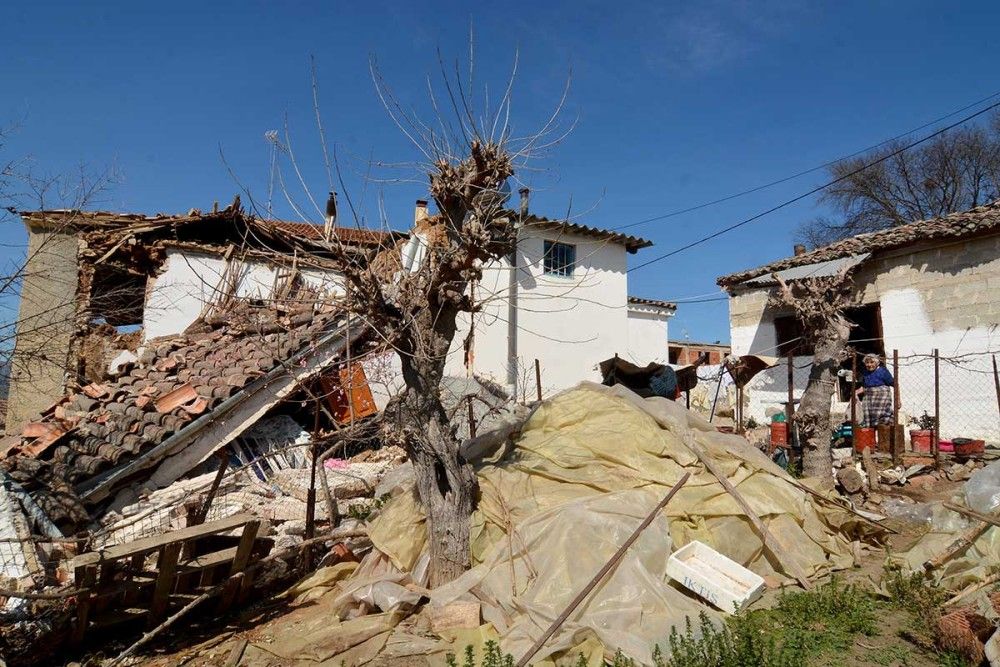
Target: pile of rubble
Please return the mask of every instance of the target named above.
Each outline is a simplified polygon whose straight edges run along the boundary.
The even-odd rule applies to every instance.
[[[803,486],[738,436],[721,434],[702,418],[663,398],[642,399],[625,388],[586,384],[537,405],[529,417],[510,421],[463,444],[463,451],[476,465],[481,495],[472,519],[472,569],[447,586],[427,590],[428,558],[425,519],[405,465],[386,477],[380,490],[391,495],[368,529],[374,548],[359,563],[343,562],[322,569],[289,592],[299,602],[318,606],[324,623],[303,621],[286,642],[250,641],[240,665],[264,665],[276,655],[289,664],[323,661],[361,665],[371,660],[427,662],[494,639],[506,654],[522,655],[679,480],[687,480],[579,610],[558,629],[535,660],[576,659],[580,653],[598,660],[620,649],[645,664],[653,645],[688,616],[720,619],[720,610],[669,581],[665,569],[676,546],[699,541],[763,577],[766,586],[799,585],[852,565],[857,542],[881,537],[884,529],[829,498]]]

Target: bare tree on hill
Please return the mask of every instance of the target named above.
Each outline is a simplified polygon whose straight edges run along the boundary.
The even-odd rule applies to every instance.
[[[820,201],[835,210],[833,217],[821,217],[803,224],[796,233],[799,239],[815,248],[843,238],[969,209],[1000,198],[1000,112],[984,126],[974,125],[952,130],[924,144],[903,152],[836,183],[823,192]],[[839,179],[860,169],[866,164],[899,150],[907,141],[897,140],[867,154],[836,163],[829,168],[830,179]]]

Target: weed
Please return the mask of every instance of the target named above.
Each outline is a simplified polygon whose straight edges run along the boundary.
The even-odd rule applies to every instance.
[[[905,574],[899,566],[886,566],[884,578],[885,587],[890,597],[890,604],[899,609],[906,611],[911,618],[905,635],[919,645],[929,648],[936,645],[938,624],[941,614],[941,605],[949,598],[949,593],[926,579],[922,573],[917,572]]]
[[[464,660],[461,667],[514,667],[514,658],[509,654],[504,654],[497,643],[492,640],[488,640],[484,646],[484,653],[481,662],[477,662],[474,648],[471,644],[466,646],[464,652]],[[446,656],[446,663],[448,667],[459,667],[455,654],[449,652]]]
[[[364,503],[360,503],[353,505],[348,508],[348,516],[359,521],[365,522],[372,518],[375,513],[381,509],[390,498],[390,494],[384,494],[377,498],[373,498],[370,502]]]
[[[888,666],[898,664],[908,664],[911,656],[911,650],[905,646],[894,645],[881,647],[874,650],[869,653],[868,658],[876,664]]]

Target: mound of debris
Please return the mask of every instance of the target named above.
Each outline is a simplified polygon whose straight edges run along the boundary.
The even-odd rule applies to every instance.
[[[467,441],[463,448],[477,463],[481,497],[472,519],[473,568],[454,582],[432,591],[425,590],[427,562],[425,521],[412,482],[400,478],[390,488],[392,496],[368,529],[374,548],[358,566],[337,565],[335,571],[318,572],[314,580],[324,581],[319,599],[300,586],[295,592],[341,620],[309,629],[309,636],[266,648],[292,664],[306,664],[303,655],[337,664],[342,660],[409,659],[415,664],[494,638],[505,653],[522,656],[676,482],[689,473],[689,480],[579,610],[559,628],[535,659],[614,654],[619,649],[644,664],[651,662],[650,650],[676,627],[683,632],[685,619],[703,613],[717,619],[720,612],[667,577],[666,566],[673,550],[697,540],[764,577],[769,586],[798,582],[807,587],[812,579],[853,564],[852,542],[880,530],[830,499],[811,492],[739,437],[718,433],[708,422],[670,401],[658,398],[642,399],[626,389],[586,383],[539,405],[528,419]]]

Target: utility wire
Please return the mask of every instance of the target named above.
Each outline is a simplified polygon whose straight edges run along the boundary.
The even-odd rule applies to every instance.
[[[879,143],[832,160],[817,166],[771,182],[713,200],[674,211],[612,228],[613,232],[674,217],[722,203],[778,185],[826,168],[844,160],[866,153],[913,134],[990,100],[1000,95],[999,91],[913,129],[885,140]]]
[[[881,163],[967,122],[987,112],[1000,106],[999,101],[962,119],[866,164],[842,176],[827,182],[791,199],[785,201],[764,211],[715,232],[629,269],[625,273],[630,273],[672,256],[725,234],[817,193],[837,183],[845,180],[871,167]]]

